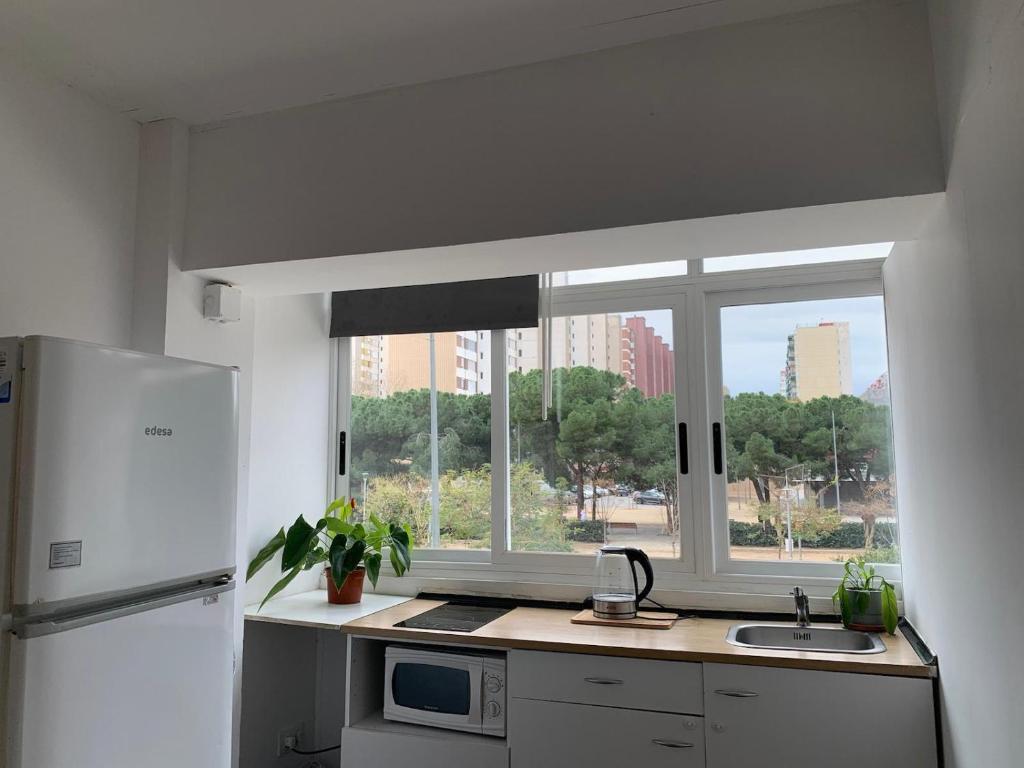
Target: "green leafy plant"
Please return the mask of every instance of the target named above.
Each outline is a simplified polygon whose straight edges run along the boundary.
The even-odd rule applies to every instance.
[[[340,589],[351,572],[363,565],[372,584],[376,588],[385,549],[389,552],[390,565],[397,576],[402,577],[411,567],[412,538],[409,526],[383,522],[372,513],[366,523],[352,522],[356,501],[338,498],[328,506],[323,517],[312,526],[300,515],[287,531],[282,527],[253,558],[248,567],[246,581],[250,580],[282,549],[281,566],[284,576],[269,590],[259,608],[286,587],[300,572],[327,564],[335,586]]]
[[[898,623],[898,610],[895,589],[885,578],[877,574],[874,566],[868,563],[864,557],[849,559],[844,566],[844,575],[833,596],[833,602],[840,611],[845,625],[849,625],[855,611],[864,612],[868,610],[871,592],[881,592],[883,623],[888,634],[894,634]]]

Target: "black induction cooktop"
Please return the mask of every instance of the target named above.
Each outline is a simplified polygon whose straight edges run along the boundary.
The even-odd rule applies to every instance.
[[[515,607],[500,607],[447,603],[395,624],[395,627],[471,633],[509,612]]]

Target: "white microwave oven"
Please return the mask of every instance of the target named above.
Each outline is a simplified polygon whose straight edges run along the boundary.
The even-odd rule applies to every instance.
[[[506,657],[502,654],[450,652],[401,646],[387,646],[385,656],[384,719],[501,737],[506,736]]]

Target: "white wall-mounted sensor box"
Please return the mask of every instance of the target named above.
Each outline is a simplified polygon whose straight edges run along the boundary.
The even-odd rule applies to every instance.
[[[240,289],[226,284],[211,283],[204,288],[204,317],[209,320],[222,323],[239,322],[241,315],[242,293]]]

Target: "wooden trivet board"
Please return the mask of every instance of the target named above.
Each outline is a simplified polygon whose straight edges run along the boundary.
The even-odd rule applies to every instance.
[[[571,623],[578,624],[650,629],[670,629],[678,618],[677,614],[646,611],[640,611],[634,619],[607,619],[596,617],[591,609],[585,609],[571,618]]]

